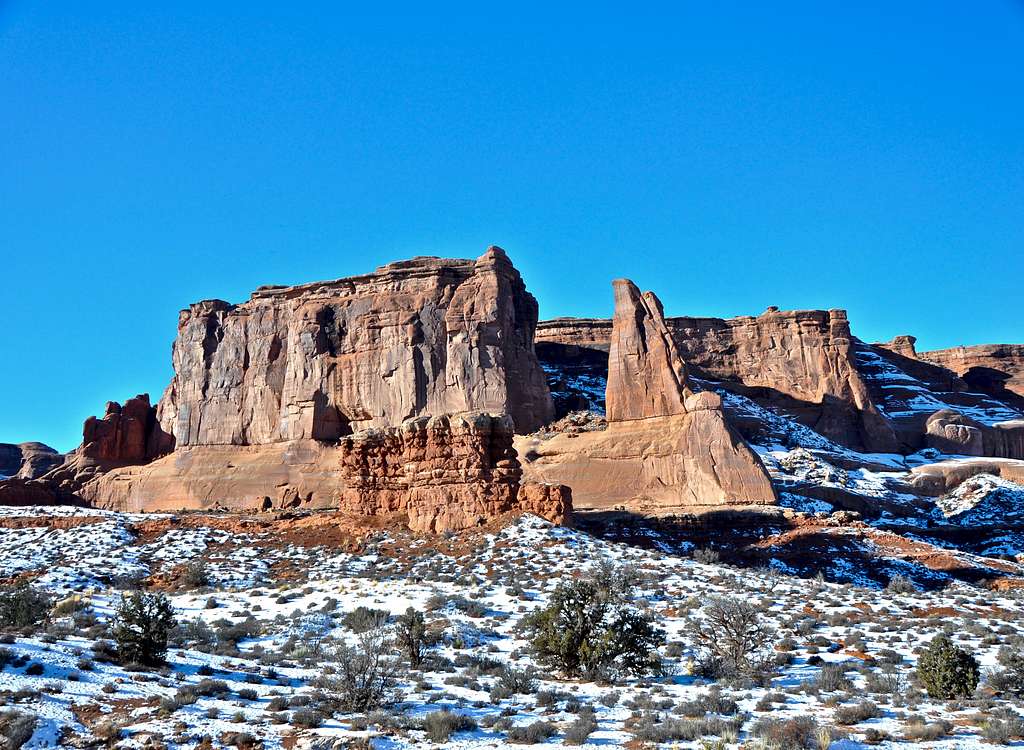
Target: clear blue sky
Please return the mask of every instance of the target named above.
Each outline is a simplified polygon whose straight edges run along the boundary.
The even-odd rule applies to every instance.
[[[670,314],[729,316],[782,308],[845,307],[859,337],[871,341],[913,332],[924,349],[968,343],[1024,341],[1024,3],[1012,0],[892,2],[681,2],[665,4],[502,4],[508,13],[480,9],[486,3],[392,5],[376,15],[305,3],[0,2],[0,236],[4,290],[0,335],[0,441],[42,440],[64,450],[78,444],[82,418],[140,391],[157,398],[170,377],[170,349],[179,308],[203,297],[242,301],[255,286],[346,276],[413,254],[476,256],[491,242],[506,248],[540,301],[542,316],[610,314],[612,277],[627,276],[660,294]]]

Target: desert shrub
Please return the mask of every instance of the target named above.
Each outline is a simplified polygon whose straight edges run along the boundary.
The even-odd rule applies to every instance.
[[[766,668],[764,652],[774,639],[774,632],[755,606],[743,600],[724,597],[711,597],[704,608],[704,618],[694,625],[693,637],[702,652],[697,671],[712,677],[731,677],[739,675],[751,675]]]
[[[693,559],[698,562],[705,564],[716,564],[720,562],[720,555],[716,550],[709,548],[698,548],[693,551]]]
[[[0,627],[26,628],[41,624],[48,616],[51,605],[50,598],[43,592],[34,588],[27,583],[20,584],[0,591]]]
[[[291,716],[290,721],[291,725],[298,727],[311,729],[321,726],[323,722],[323,718],[320,713],[312,709],[305,708],[301,708],[294,711]]]
[[[431,742],[438,744],[447,742],[451,734],[461,731],[469,731],[477,728],[476,722],[469,716],[445,709],[430,713],[423,719],[423,726]]]
[[[887,592],[895,594],[907,594],[916,593],[917,589],[912,580],[905,576],[899,574],[895,574],[890,578],[886,588]]]
[[[499,674],[495,684],[491,691],[491,700],[495,702],[509,696],[522,694],[527,695],[533,694],[537,689],[538,684],[532,669],[520,669],[510,666],[505,666]]]
[[[809,716],[802,716],[786,719],[773,719],[767,718],[759,719],[754,725],[751,731],[753,735],[769,746],[782,750],[802,750],[816,747],[819,728],[814,718]]]
[[[537,744],[545,741],[556,733],[556,728],[552,723],[540,720],[527,725],[514,727],[510,728],[507,735],[508,742],[515,744]]]
[[[321,676],[317,681],[317,686],[326,691],[342,710],[349,712],[367,712],[387,705],[392,701],[395,680],[399,665],[382,630],[378,629],[363,632],[355,646],[343,645],[337,649],[333,661],[337,662],[334,674]]]
[[[172,631],[169,636],[171,642],[182,645],[193,644],[201,650],[205,647],[211,646],[216,642],[217,637],[212,628],[201,618],[197,618],[179,623]]]
[[[979,682],[980,671],[977,660],[970,654],[956,645],[945,635],[940,635],[934,638],[919,658],[917,666],[917,675],[931,698],[947,699],[970,696]]]
[[[409,607],[404,614],[398,616],[396,623],[396,636],[397,644],[408,660],[411,667],[417,668],[421,665],[425,651],[429,648],[432,640],[427,630],[424,615],[413,607]]]
[[[599,727],[592,710],[585,712],[581,712],[571,724],[564,730],[564,744],[569,745],[581,745],[585,744],[590,735]]]
[[[175,623],[172,607],[166,596],[160,593],[150,594],[135,592],[128,596],[123,595],[117,609],[113,626],[113,634],[117,647],[118,658],[123,663],[132,663],[150,666],[157,666],[164,663],[169,634]]]
[[[882,713],[878,706],[873,702],[869,700],[864,700],[852,705],[844,705],[837,708],[835,714],[835,722],[840,725],[847,726],[860,723],[866,720],[879,717]]]
[[[531,646],[541,664],[559,670],[569,677],[580,677],[613,681],[626,674],[640,675],[657,671],[661,665],[656,650],[664,641],[664,636],[648,616],[631,609],[618,595],[592,580],[582,580],[559,584],[552,596],[549,605],[528,615],[523,623],[530,636]]]
[[[37,720],[33,714],[14,710],[0,710],[0,747],[4,750],[18,750],[30,740],[34,732]]]
[[[1024,721],[1017,717],[1013,717],[1006,719],[991,719],[983,724],[981,734],[984,739],[990,742],[1004,745],[1009,744],[1014,740],[1024,738]]]
[[[1002,695],[1024,696],[1024,651],[1019,648],[1003,647],[998,651],[997,660],[1003,669],[993,670],[986,676],[986,680],[993,690]]]
[[[44,674],[45,669],[43,664],[36,662],[33,663],[28,665],[28,666],[25,670],[25,674],[31,676],[40,676]]]
[[[188,590],[198,589],[209,585],[210,581],[209,570],[205,561],[201,560],[195,560],[186,564],[181,570],[180,579],[182,587]]]
[[[670,717],[664,718],[649,712],[643,714],[634,724],[631,730],[636,738],[640,742],[657,744],[683,741],[692,742],[704,737],[718,736],[737,733],[740,722],[716,717],[679,719]]]
[[[850,679],[846,675],[847,666],[842,663],[833,663],[823,663],[812,685],[820,691],[831,692],[850,689],[852,685]]]
[[[357,634],[361,634],[381,628],[386,624],[388,617],[388,613],[382,610],[374,609],[363,606],[359,606],[354,610],[344,615],[342,619],[342,625],[346,628]]]
[[[912,717],[904,727],[903,734],[905,740],[914,742],[931,741],[937,740],[945,736],[950,732],[952,725],[944,721],[926,722],[923,718],[917,717]]]

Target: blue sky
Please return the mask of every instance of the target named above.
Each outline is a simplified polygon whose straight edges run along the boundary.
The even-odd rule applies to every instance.
[[[140,391],[157,398],[170,377],[170,352],[179,308],[204,297],[241,301],[258,285],[340,277],[416,254],[475,257],[490,243],[505,247],[540,301],[542,316],[611,314],[611,278],[626,276],[659,293],[669,314],[728,316],[781,308],[847,307],[856,334],[869,341],[912,332],[926,349],[976,342],[1024,342],[1024,2],[1008,1],[603,4],[507,4],[505,13],[471,4],[389,4],[374,12],[311,4],[0,2],[0,218],[4,299],[0,333],[0,441],[42,440],[64,450],[78,444],[82,419]]]

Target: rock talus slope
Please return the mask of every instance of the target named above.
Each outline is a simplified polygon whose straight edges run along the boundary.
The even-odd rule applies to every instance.
[[[686,367],[666,325],[661,304],[651,292],[643,294],[629,280],[614,281],[615,307],[609,350],[609,373],[606,396],[608,420],[607,430],[518,438],[517,445],[527,461],[525,468],[528,477],[572,486],[575,505],[583,507],[609,507],[621,505],[648,512],[670,512],[705,506],[773,504],[777,498],[761,461],[726,423],[719,395],[709,392],[694,393],[688,381]]]

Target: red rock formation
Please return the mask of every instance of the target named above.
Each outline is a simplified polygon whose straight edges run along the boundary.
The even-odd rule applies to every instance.
[[[777,407],[834,440],[855,448],[877,451],[895,451],[900,446],[895,434],[873,402],[864,381],[858,374],[853,355],[853,341],[845,311],[779,311],[773,307],[758,317],[716,318],[672,317],[665,319],[680,357],[695,373],[718,381],[765,405]],[[610,344],[611,323],[592,319],[542,321],[538,326],[537,337],[556,356],[554,348],[560,345],[600,349]]]
[[[970,387],[997,397],[1004,396],[1006,391],[1024,398],[1024,344],[992,344],[988,345],[965,346],[917,353],[918,358],[946,368],[954,372],[966,381]]]
[[[926,424],[926,445],[948,454],[981,457],[991,457],[1024,460],[1024,421],[1014,421],[988,426],[952,410],[941,410],[930,417]]]
[[[630,280],[620,279],[613,282],[615,306],[609,353],[609,371],[606,399],[607,420],[614,422],[687,413],[683,402],[692,392],[687,385],[687,371],[665,322],[661,303],[652,292],[641,293]]]
[[[517,440],[520,453],[530,459],[525,468],[528,477],[571,485],[575,504],[580,507],[608,507],[624,505],[635,510],[665,513],[705,506],[772,504],[777,499],[761,461],[725,422],[720,396],[710,392],[694,393],[688,384],[686,369],[664,320],[661,304],[651,292],[642,295],[632,282],[621,280],[614,282],[616,308],[610,340],[609,373],[607,386],[608,426],[604,431],[545,434]]]
[[[15,477],[22,479],[33,479],[38,477],[63,463],[65,457],[54,449],[42,443],[36,442],[26,442],[18,444],[0,444],[0,476]]]
[[[334,440],[355,430],[399,424],[410,417],[476,410],[510,413],[518,430],[533,430],[553,417],[550,396],[532,346],[538,306],[502,249],[492,247],[476,261],[421,258],[389,264],[368,275],[291,287],[262,287],[245,303],[236,306],[218,301],[201,302],[182,312],[173,352],[175,376],[160,402],[160,422],[181,446],[214,445],[259,445],[294,439]]]
[[[411,528],[422,531],[460,530],[521,507],[565,523],[572,512],[568,488],[521,486],[521,470],[512,447],[513,425],[535,428],[553,416],[550,397],[532,346],[538,306],[502,250],[492,247],[476,261],[423,258],[391,264],[365,276],[293,287],[263,287],[241,306],[207,300],[182,311],[173,352],[175,375],[156,411],[146,396],[108,405],[104,417],[85,422],[82,444],[65,466],[26,486],[0,488],[18,502],[50,493],[55,500],[72,496],[106,508],[146,510],[225,507],[247,511],[300,506],[337,509],[359,515],[405,513]]]
[[[523,485],[521,469],[512,445],[513,425],[510,416],[471,412],[463,414],[413,418],[396,427],[367,429],[345,437],[335,444],[303,439],[259,446],[214,446],[186,447],[148,465],[127,467],[103,474],[84,486],[80,494],[98,507],[129,511],[225,508],[252,511],[294,507],[333,508],[357,515],[370,516],[404,514],[411,529],[428,532],[456,531],[479,525],[486,520],[509,512],[532,512],[562,524],[571,518],[571,496],[567,488]]]

